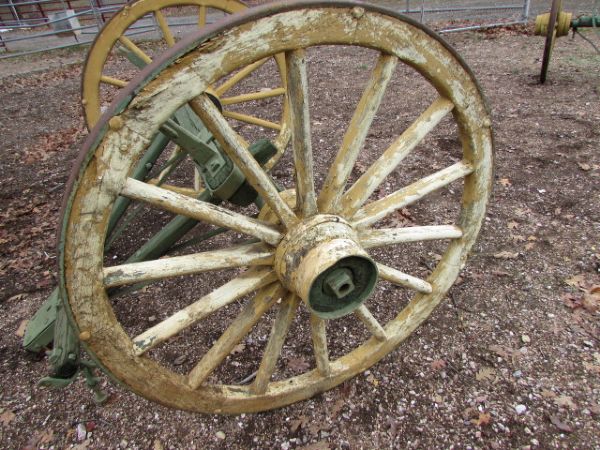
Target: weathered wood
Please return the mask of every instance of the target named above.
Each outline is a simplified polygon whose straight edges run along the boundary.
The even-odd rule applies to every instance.
[[[319,211],[323,212],[334,213],[338,212],[341,206],[339,202],[346,184],[359,152],[363,145],[372,122],[382,100],[388,83],[392,76],[398,61],[397,57],[382,53],[379,58],[352,118],[345,134],[340,148],[332,165],[329,170],[325,183],[318,199]]]
[[[154,13],[157,22],[160,28],[164,38],[170,48],[175,45],[175,41],[168,24],[167,20],[160,10],[156,10]]]
[[[250,330],[268,309],[281,298],[285,291],[279,283],[273,283],[271,286],[264,288],[249,302],[216,342],[202,358],[187,376],[187,384],[193,389],[198,389],[206,379],[226,357],[230,354],[233,349]]]
[[[235,278],[157,324],[137,336],[133,339],[134,351],[138,356],[153,348],[221,308],[246,295],[277,280],[277,277],[273,271],[267,268],[253,268]]]
[[[99,80],[103,83],[110,84],[117,87],[124,87],[127,85],[127,81],[104,75],[102,75]]]
[[[327,378],[331,372],[327,343],[326,326],[326,320],[320,318],[314,314],[311,313],[310,320],[313,348],[317,369],[320,375]]]
[[[292,145],[294,160],[296,184],[296,204],[303,218],[311,217],[317,213],[316,196],[314,182],[313,160],[311,140],[308,87],[305,56],[303,49],[286,53],[286,65],[288,81],[288,99],[290,112],[292,135]]]
[[[229,118],[237,120],[243,122],[275,130],[279,132],[282,128],[281,124],[272,122],[267,120],[241,113],[232,111],[223,111],[223,116]]]
[[[352,216],[364,203],[384,180],[398,165],[454,107],[452,102],[444,98],[440,97],[430,105],[410,127],[390,145],[374,164],[370,166],[343,196],[341,210],[348,216]]]
[[[276,187],[266,173],[248,150],[242,143],[239,137],[223,117],[218,109],[207,96],[203,95],[196,98],[191,102],[191,106],[214,136],[228,155],[244,174],[248,181],[277,215],[288,229],[298,220],[295,214],[281,198]]]
[[[205,5],[201,5],[199,8],[198,17],[198,26],[199,28],[203,28],[206,24],[206,17],[207,9]]]
[[[103,272],[105,288],[167,278],[176,276],[187,275],[221,269],[248,266],[270,265],[273,261],[273,252],[262,244],[249,244],[216,251],[211,251],[182,256],[178,256],[143,262],[118,265],[104,268]]]
[[[361,321],[373,336],[377,339],[381,341],[386,341],[387,337],[385,330],[368,309],[364,304],[358,307],[354,312],[354,313]]]
[[[449,184],[473,172],[473,167],[468,163],[464,162],[460,162],[434,173],[415,182],[383,198],[368,204],[362,208],[353,216],[352,221],[353,226],[360,228],[369,226],[390,214],[423,198],[428,194]]]
[[[395,284],[426,294],[430,294],[433,290],[431,285],[426,281],[410,275],[380,263],[377,263],[380,278]]]
[[[129,198],[145,202],[165,210],[201,221],[228,228],[257,238],[274,245],[278,243],[282,237],[281,233],[269,225],[219,206],[210,203],[197,200],[188,196],[130,178],[128,178],[120,194]]]
[[[250,389],[253,394],[263,394],[265,393],[274,370],[290,326],[295,316],[300,300],[295,294],[288,292],[287,296],[282,302],[275,318],[273,324],[267,345],[254,381]]]
[[[285,95],[286,91],[285,88],[274,88],[272,89],[267,89],[257,92],[250,93],[237,95],[238,96],[224,97],[220,98],[220,102],[223,106],[248,102],[253,101],[261,100],[274,97]]]
[[[359,231],[360,244],[365,248],[376,248],[403,243],[447,239],[454,239],[462,237],[462,230],[456,226],[452,225],[435,225],[431,226],[419,226],[400,228],[372,229],[363,229]]]
[[[217,95],[217,96],[221,96],[228,91],[235,85],[244,79],[263,65],[270,59],[268,58],[264,58],[245,67],[237,72],[223,83],[214,89]]]

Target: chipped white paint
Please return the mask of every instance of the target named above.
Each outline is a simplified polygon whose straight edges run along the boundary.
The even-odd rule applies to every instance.
[[[351,8],[335,6],[292,7],[288,10],[241,24],[197,46],[141,90],[121,115],[124,127],[106,133],[92,159],[81,175],[68,211],[65,236],[64,277],[69,304],[79,328],[91,332],[87,347],[113,376],[140,394],[169,406],[205,412],[238,413],[244,411],[258,411],[286,405],[331,388],[380,360],[414,331],[440,302],[455,279],[479,230],[491,186],[492,148],[490,129],[483,126],[489,116],[478,88],[466,68],[440,41],[401,19],[376,12],[361,4],[365,12],[357,18]],[[431,294],[417,294],[405,309],[383,326],[386,339],[370,339],[339,358],[329,361],[323,324],[317,325],[319,341],[314,344],[318,368],[288,379],[268,382],[263,394],[247,386],[202,385],[206,378],[275,300],[263,293],[250,303],[205,356],[188,379],[144,355],[136,357],[132,341],[117,321],[104,286],[103,249],[108,214],[130,171],[162,124],[178,108],[204,92],[206,88],[233,71],[278,53],[305,47],[328,44],[343,44],[365,46],[393,56],[412,67],[433,85],[441,96],[454,104],[453,117],[458,122],[464,160],[444,174],[464,178],[462,211],[456,224],[462,231],[462,236],[451,240],[441,260],[426,282],[431,286]],[[421,198],[431,191],[425,183],[442,184],[439,173],[420,181],[415,192],[395,196],[393,204],[366,205],[354,218],[363,226],[375,217],[404,202]],[[399,271],[385,268],[380,273],[396,279]],[[190,261],[185,261],[182,272],[177,268],[176,275],[185,274]],[[275,263],[267,253],[264,261],[270,268]],[[157,270],[169,259],[152,262]],[[210,268],[217,269],[225,259],[215,258],[219,261]],[[370,209],[372,215],[362,215]]]
[[[445,239],[454,239],[462,237],[462,230],[454,225],[435,225],[433,226],[419,226],[400,228],[378,229],[363,229],[359,231],[360,244],[365,248],[375,248],[403,243]]]

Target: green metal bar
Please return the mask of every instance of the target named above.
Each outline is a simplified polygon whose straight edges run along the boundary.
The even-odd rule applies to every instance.
[[[571,27],[575,29],[579,28],[594,27],[600,27],[600,15],[593,16],[595,15],[591,15],[589,16],[581,16],[571,21]]]

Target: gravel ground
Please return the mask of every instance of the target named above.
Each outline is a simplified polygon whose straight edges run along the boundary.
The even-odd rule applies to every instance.
[[[55,285],[54,235],[61,195],[72,162],[86,132],[78,105],[82,51],[55,52],[39,71],[34,57],[21,60],[32,72],[15,74],[12,65],[0,65],[0,120],[3,124],[0,199],[0,368],[3,381],[0,393],[0,445],[4,448],[119,448],[124,449],[261,448],[302,449],[421,448],[599,448],[600,382],[599,288],[600,284],[599,214],[600,58],[581,38],[558,40],[546,86],[537,84],[543,40],[523,28],[446,36],[477,75],[493,111],[496,146],[495,190],[485,224],[473,254],[445,301],[413,336],[374,367],[322,395],[274,411],[234,416],[203,415],[171,410],[134,395],[102,376],[102,387],[111,397],[106,405],[98,408],[81,380],[66,390],[48,390],[35,385],[49,370],[43,355],[29,355],[21,347],[22,324],[33,314]],[[343,49],[324,48],[310,54],[313,117],[322,140],[316,166],[326,168],[341,137],[358,95],[353,83],[366,79],[372,59],[368,52],[355,55]],[[428,93],[421,99],[422,84],[402,70],[385,104],[396,116],[378,116],[362,164],[368,164],[378,145],[390,141],[389,130],[402,129],[427,105]],[[143,327],[171,309],[176,310],[189,294],[211,287],[207,280],[161,287],[181,290],[179,298],[155,306],[149,292],[145,312],[122,304],[115,306],[126,328]],[[185,336],[200,348],[189,351],[176,342],[155,357],[183,371],[238,309],[237,304],[208,324],[207,337],[198,329]],[[244,347],[216,377],[234,380],[244,377],[258,360],[268,328],[258,327],[244,342]],[[453,217],[452,196],[444,194],[430,200],[437,210],[417,205],[402,212],[395,225],[421,223],[435,216]],[[300,345],[286,345],[280,368],[285,374],[312,364],[310,349],[300,344],[306,335],[302,314],[292,331]],[[405,251],[418,256],[414,270],[423,274],[438,250],[430,247]],[[426,142],[434,151],[453,147],[450,125]],[[434,158],[412,160],[407,167],[416,176],[441,163]],[[288,153],[272,173],[284,184],[289,182]],[[361,337],[349,322],[330,325],[334,336],[336,331]],[[402,297],[390,288],[378,291],[372,302]],[[342,354],[347,349],[332,338],[331,353]],[[391,313],[385,305],[376,312],[382,318]],[[114,73],[127,72],[113,60]],[[128,242],[122,242],[116,252],[126,252]],[[399,173],[393,181],[406,183]],[[395,258],[394,251],[381,256]]]

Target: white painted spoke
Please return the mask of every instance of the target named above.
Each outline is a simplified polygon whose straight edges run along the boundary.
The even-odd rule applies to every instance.
[[[303,217],[311,217],[317,213],[316,197],[314,183],[309,109],[308,86],[305,56],[304,50],[296,50],[286,53],[286,65],[288,85],[288,99],[289,103],[292,134],[292,144],[295,168],[297,196],[297,206]]]
[[[263,244],[259,243],[228,248],[223,250],[212,251],[142,262],[130,263],[103,268],[105,288],[167,278],[176,276],[192,274],[221,269],[250,266],[270,265],[273,261],[273,251],[269,249]]]
[[[278,96],[284,95],[286,92],[284,88],[276,88],[274,89],[266,89],[261,91],[229,97],[220,98],[221,104],[225,106],[227,105],[243,103],[251,101],[261,100]]]
[[[359,152],[363,145],[370,127],[384,94],[386,87],[392,76],[398,60],[395,56],[381,54],[373,71],[371,77],[355,111],[335,159],[328,173],[323,189],[319,195],[318,204],[320,212],[338,212],[340,207],[340,199]]]
[[[386,332],[376,319],[364,304],[358,307],[354,312],[354,313],[361,321],[373,336],[377,339],[381,341],[387,340]]]
[[[121,35],[118,39],[123,45],[147,64],[150,64],[153,60],[134,43],[130,39],[123,35]]]
[[[128,83],[127,81],[104,75],[102,75],[100,79],[101,83],[109,84],[118,87],[125,87]]]
[[[419,200],[428,194],[453,182],[473,172],[473,167],[469,164],[465,162],[459,162],[419,180],[383,198],[373,202],[360,209],[352,218],[352,222],[355,227],[367,227],[395,211],[411,204]]]
[[[330,363],[328,353],[326,331],[326,321],[313,314],[311,314],[310,322],[313,346],[314,353],[318,372],[325,377],[329,376],[331,372]]]
[[[383,264],[377,263],[380,278],[390,282],[416,291],[422,293],[428,294],[432,292],[432,286],[426,281],[407,274]]]
[[[267,268],[253,268],[235,278],[154,326],[144,332],[133,339],[134,353],[139,356],[173,336],[219,309],[252,292],[277,280],[276,273]]]
[[[451,101],[440,97],[430,105],[428,109],[419,116],[404,133],[395,140],[381,156],[354,184],[343,196],[341,208],[345,215],[350,217],[360,208],[383,181],[398,165],[454,107]]]
[[[374,229],[365,229],[359,230],[359,235],[360,243],[363,248],[374,248],[387,246],[402,243],[447,239],[454,239],[462,237],[462,231],[459,227],[452,225],[436,225],[432,226],[419,226],[400,228]]]
[[[214,104],[207,96],[201,95],[191,102],[192,108],[215,137],[226,153],[245,175],[247,180],[281,220],[288,229],[296,223],[298,219],[289,206],[284,202],[270,178],[255,159],[241,140],[238,134],[233,130]]]
[[[264,128],[275,129],[273,130],[280,131],[281,129],[281,125],[267,120],[241,113],[232,111],[223,111],[223,115],[225,117],[254,125],[260,126]]]
[[[239,71],[219,86],[215,88],[216,96],[222,96],[226,92],[230,90],[233,86],[248,76],[267,62],[270,58],[264,58],[249,65],[245,67]]]
[[[210,203],[202,201],[156,186],[139,181],[132,178],[128,178],[121,192],[122,195],[135,200],[143,201],[168,211],[202,221],[250,235],[274,245],[278,243],[282,237],[281,233],[272,227],[257,220]]]
[[[270,307],[281,298],[285,291],[279,283],[273,283],[273,284],[260,290],[254,298],[246,305],[242,311],[187,376],[187,384],[193,389],[199,388],[206,379],[231,352],[237,343],[238,344]]]
[[[274,371],[283,345],[290,326],[294,318],[299,302],[299,297],[289,291],[286,298],[281,304],[273,324],[269,339],[254,382],[251,387],[251,391],[255,394],[261,394],[265,393],[269,382]]]
[[[167,20],[160,10],[156,10],[154,13],[155,17],[160,28],[164,38],[170,48],[175,45],[175,41],[168,24]]]

